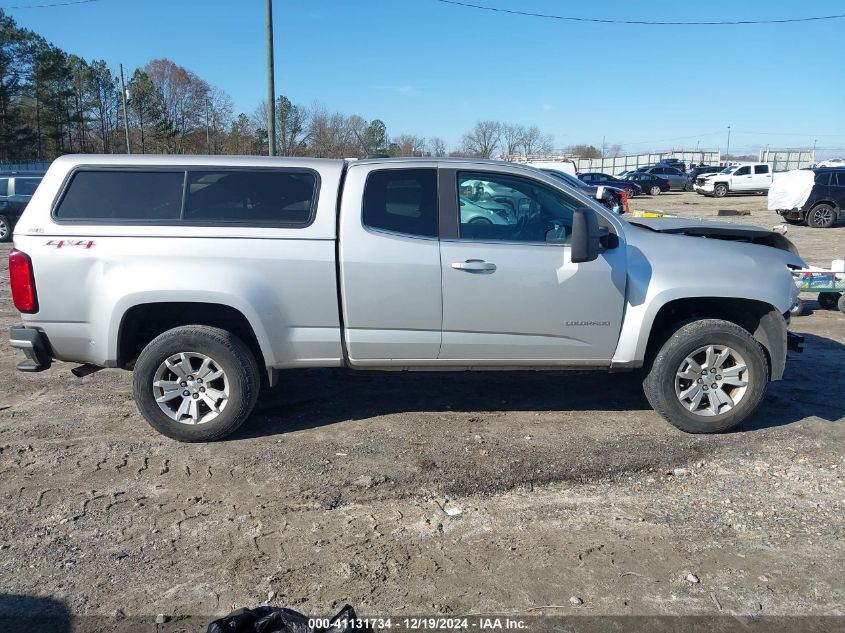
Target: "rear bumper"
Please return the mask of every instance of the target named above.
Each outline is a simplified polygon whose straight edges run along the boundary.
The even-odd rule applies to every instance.
[[[42,331],[20,325],[11,327],[10,334],[10,343],[12,347],[22,351],[27,358],[17,365],[18,371],[31,372],[43,371],[51,366],[52,354],[49,341]]]

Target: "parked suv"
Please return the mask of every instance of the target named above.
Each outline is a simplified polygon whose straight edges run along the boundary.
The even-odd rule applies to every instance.
[[[376,159],[355,161],[261,157],[67,155],[54,161],[16,229],[8,268],[13,300],[24,322],[11,328],[11,344],[25,354],[19,371],[48,370],[53,359],[83,363],[76,376],[105,367],[132,369],[133,396],[143,417],[162,434],[183,441],[209,441],[230,434],[248,418],[263,385],[287,381],[288,371],[314,367],[384,370],[557,369],[619,371],[643,369],[645,394],[657,412],[681,430],[711,434],[734,428],[758,408],[769,381],[782,379],[788,349],[800,341],[788,333],[785,317],[798,295],[790,269],[807,266],[786,237],[769,229],[674,218],[626,220],[551,175],[531,167],[477,159]],[[478,223],[461,213],[459,203],[468,192],[475,200],[515,215],[516,223]]]
[[[658,161],[657,165],[662,166],[666,166],[675,168],[684,173],[687,171],[685,163],[680,159],[671,157],[669,158],[664,158]]]
[[[680,191],[691,190],[691,184],[688,176],[677,168],[668,166],[656,165],[649,167],[644,167],[637,170],[643,173],[648,173],[659,177],[665,180],[669,183],[670,190]]]
[[[724,197],[729,193],[738,193],[764,195],[768,192],[772,182],[772,173],[770,165],[766,163],[747,163],[731,165],[718,172],[697,177],[694,184],[694,189],[697,193],[718,198]]]
[[[804,222],[809,226],[815,228],[828,228],[834,225],[842,215],[845,208],[845,168],[815,168],[809,171],[815,172],[814,183],[806,202],[799,208],[775,210],[789,223],[800,223]]]
[[[0,242],[6,242],[11,240],[14,227],[32,196],[43,178],[41,174],[31,175],[22,175],[14,174],[6,175],[0,174]]]

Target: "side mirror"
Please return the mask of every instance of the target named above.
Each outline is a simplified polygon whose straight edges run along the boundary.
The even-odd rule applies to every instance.
[[[571,239],[571,262],[576,263],[582,263],[596,260],[599,256],[601,245],[600,241],[602,233],[598,223],[597,214],[591,209],[585,208],[574,209]]]

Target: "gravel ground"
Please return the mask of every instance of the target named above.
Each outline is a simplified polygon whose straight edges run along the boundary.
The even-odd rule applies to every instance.
[[[9,349],[0,356],[0,593],[0,615],[14,613],[23,603],[12,595],[48,597],[73,615],[147,615],[224,615],[234,606],[283,605],[316,615],[330,615],[346,601],[367,614],[541,613],[559,615],[664,615],[843,616],[845,489],[843,482],[845,314],[817,309],[792,324],[807,337],[805,354],[791,354],[785,381],[772,385],[759,413],[738,431],[723,436],[691,436],[675,430],[649,409],[634,376],[551,373],[351,373],[311,370],[293,373],[262,400],[254,417],[231,440],[205,445],[178,444],[155,434],[135,411],[128,372],[107,370],[79,380],[61,363],[45,374],[25,375],[13,370],[19,357]],[[728,219],[771,226],[778,222],[760,197],[709,199],[685,192],[635,199],[635,209],[662,209],[691,217],[713,217],[720,208],[751,210],[751,216]],[[790,226],[789,233],[809,262],[824,265],[845,254],[845,227],[823,231]],[[0,324],[5,328],[19,319],[9,299],[5,244],[0,249]]]

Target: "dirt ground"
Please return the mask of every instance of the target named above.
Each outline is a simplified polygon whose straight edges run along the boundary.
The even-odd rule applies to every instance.
[[[8,348],[0,354],[0,594],[0,615],[12,613],[23,604],[12,595],[49,597],[73,615],[223,615],[234,606],[283,605],[314,615],[330,615],[346,601],[365,614],[542,613],[560,615],[669,615],[844,616],[845,516],[845,399],[845,314],[817,309],[793,321],[793,329],[806,334],[806,352],[790,355],[786,379],[772,385],[759,413],[736,433],[696,437],[676,431],[649,409],[635,376],[552,373],[347,373],[312,370],[288,374],[234,438],[209,445],[178,444],[154,433],[134,409],[129,373],[111,369],[78,380],[60,363],[44,374],[16,373],[17,354]],[[778,223],[761,197],[713,199],[682,193],[635,199],[634,208],[667,210],[691,217],[713,217],[718,209],[748,209],[752,216],[728,219],[770,227]],[[824,265],[845,254],[845,226],[823,231],[791,226],[788,234],[810,262]],[[19,320],[8,294],[7,246],[0,247],[0,325],[5,329]]]

